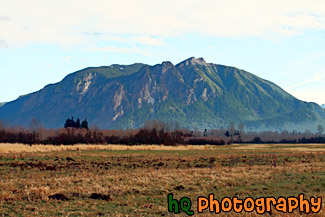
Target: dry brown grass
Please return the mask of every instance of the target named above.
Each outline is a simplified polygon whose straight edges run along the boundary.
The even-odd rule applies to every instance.
[[[33,145],[31,146],[23,144],[15,143],[14,144],[10,143],[0,143],[0,153],[16,153],[27,152],[31,153],[36,152],[40,152],[63,151],[71,151],[94,150],[181,150],[203,150],[216,149],[216,146],[209,145],[201,146],[190,145],[186,146],[180,145],[182,146],[175,146],[153,145],[138,145],[134,146],[122,145],[104,145],[90,144],[92,145],[87,144],[65,145],[61,145],[57,146],[53,145]]]
[[[234,195],[234,189],[237,186],[249,186],[257,180],[265,180],[264,185],[272,184],[279,176],[279,174],[286,174],[289,169],[291,173],[298,173],[302,170],[301,165],[293,165],[288,168],[281,167],[273,168],[262,166],[245,166],[233,168],[215,167],[211,169],[204,168],[174,169],[162,169],[156,170],[152,168],[128,170],[113,169],[104,173],[99,170],[95,170],[92,172],[84,170],[77,172],[65,173],[61,175],[55,173],[45,174],[32,173],[25,178],[22,185],[21,178],[14,174],[8,175],[6,180],[0,180],[0,186],[2,190],[0,194],[0,201],[14,202],[21,201],[25,201],[31,204],[38,204],[37,207],[44,210],[39,214],[51,211],[46,208],[46,204],[39,202],[44,201],[52,204],[53,201],[48,199],[48,196],[57,193],[62,193],[79,202],[70,206],[86,205],[88,203],[98,209],[95,202],[90,200],[84,201],[93,192],[108,194],[112,196],[112,202],[122,207],[129,208],[136,212],[145,213],[146,208],[152,206],[156,213],[166,213],[167,206],[165,202],[161,203],[155,203],[154,200],[147,200],[144,198],[164,198],[169,192],[173,192],[175,197],[179,199],[184,196],[190,197],[193,202],[193,211],[197,209],[195,199],[199,196],[206,196],[213,191],[220,198],[224,195]],[[240,198],[251,196],[262,189],[258,185],[255,189],[248,188],[235,191]],[[304,170],[323,171],[322,165],[316,165],[308,164],[303,167]],[[235,216],[260,216],[255,213],[243,213]],[[274,212],[278,216],[296,216]],[[202,216],[216,216],[206,212]],[[227,216],[226,212],[217,216]],[[316,196],[325,196],[324,191],[322,195],[318,194]],[[63,202],[69,204],[74,202]],[[323,216],[320,214],[312,216]],[[180,190],[176,190],[181,186]],[[325,211],[323,207],[322,212]]]
[[[270,149],[282,149],[287,151],[291,151],[310,152],[319,152],[324,151],[325,153],[325,144],[234,144],[233,146],[232,144],[232,149],[242,150],[246,150],[265,149],[265,150]]]
[[[9,152],[0,154],[0,213],[15,216],[93,216],[101,215],[108,216],[174,216],[167,211],[166,197],[168,193],[173,193],[176,199],[186,196],[192,199],[195,216],[197,216],[196,197],[214,193],[218,199],[226,196],[244,198],[248,196],[256,197],[265,196],[296,196],[300,193],[304,193],[308,197],[312,196],[325,197],[325,156],[323,152],[313,153],[287,151],[286,146],[278,146],[279,152],[275,152],[266,146],[259,146],[251,152],[239,149],[232,149],[237,146],[196,146],[192,147],[130,146],[103,146],[82,145],[66,147],[56,146],[51,149],[40,145],[35,153],[30,151],[36,146],[28,147],[17,144],[17,151],[13,151],[12,147],[5,149]],[[205,211],[201,216],[261,216],[254,212],[237,214],[233,213],[223,213],[216,215]],[[89,199],[92,192],[111,195],[111,201],[105,201]],[[68,197],[70,201],[60,201],[49,199],[48,196],[61,192]],[[275,212],[271,215],[267,214],[264,216],[307,216],[296,211],[290,214]],[[324,216],[325,210],[325,200],[320,213],[308,216]],[[71,152],[66,150],[80,150]],[[276,165],[272,164],[275,159]]]
[[[29,153],[42,152],[65,151],[73,151],[96,150],[135,150],[133,151],[140,150],[146,151],[154,150],[171,151],[206,150],[221,150],[225,149],[236,150],[260,150],[279,149],[289,151],[312,152],[325,152],[325,144],[234,144],[230,146],[224,146],[202,145],[201,146],[195,145],[191,145],[183,146],[185,145],[175,146],[153,145],[138,145],[134,146],[122,145],[107,145],[87,144],[65,145],[56,146],[54,145],[35,145],[31,146],[23,144],[15,143],[0,143],[0,153],[20,153],[25,152]]]

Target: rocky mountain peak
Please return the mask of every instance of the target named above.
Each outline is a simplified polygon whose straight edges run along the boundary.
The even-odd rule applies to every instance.
[[[180,66],[198,65],[202,65],[207,66],[210,64],[206,63],[206,61],[202,58],[198,58],[192,57],[178,64]]]
[[[209,64],[205,62],[205,61],[202,57],[200,58],[191,57],[189,60],[191,64],[206,65],[207,65]]]
[[[163,64],[161,65],[166,66],[173,66],[173,64],[169,61],[165,61],[161,63]]]
[[[167,70],[174,67],[174,65],[169,61],[164,61],[165,62],[161,62],[163,63],[161,64],[163,69],[164,70],[162,71]]]

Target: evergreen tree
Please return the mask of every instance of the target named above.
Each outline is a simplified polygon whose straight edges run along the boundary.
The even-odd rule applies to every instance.
[[[75,125],[75,128],[80,128],[80,121],[78,117]]]
[[[71,122],[71,127],[75,128],[76,127],[76,123],[73,119],[73,117],[72,115]]]
[[[82,121],[81,126],[81,128],[87,129],[88,131],[88,123],[86,119],[86,117],[84,121]]]
[[[80,123],[80,119],[78,117],[76,121],[75,122],[72,115],[71,119],[68,118],[65,123],[64,126],[64,128],[70,128],[68,127],[79,128],[83,128],[88,130],[88,123],[86,119]]]
[[[71,120],[68,118],[65,123],[64,125],[64,129],[65,128],[71,127]]]
[[[205,129],[203,135],[205,137],[207,137],[207,129]]]

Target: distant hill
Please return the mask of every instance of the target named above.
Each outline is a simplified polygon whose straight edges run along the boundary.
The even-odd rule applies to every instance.
[[[0,102],[0,107],[1,107],[7,102]]]
[[[325,108],[325,104],[322,104],[321,107],[324,108]]]
[[[325,111],[315,103],[308,103],[297,99],[272,82],[265,80],[238,68],[221,65],[206,63],[204,59],[192,57],[176,65],[166,62],[152,66],[140,63],[129,65],[114,65],[102,67],[92,67],[81,70],[68,75],[61,82],[48,85],[36,92],[20,97],[16,101],[9,102],[0,108],[0,119],[14,125],[21,125],[26,126],[34,116],[46,127],[62,127],[66,119],[71,116],[83,118],[87,117],[89,123],[102,128],[115,129],[138,128],[147,120],[157,119],[165,121],[177,121],[181,126],[193,129],[207,129],[227,127],[231,121],[236,123],[243,122],[247,128],[258,130],[299,130],[314,129],[320,123],[325,125]]]

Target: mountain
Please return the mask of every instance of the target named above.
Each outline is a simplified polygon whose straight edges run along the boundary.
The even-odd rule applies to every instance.
[[[46,127],[62,127],[66,119],[71,116],[83,118],[87,117],[89,123],[102,128],[114,129],[139,128],[147,120],[159,119],[165,121],[177,121],[181,126],[193,129],[207,129],[227,127],[231,121],[236,123],[243,122],[247,129],[263,130],[267,129],[274,130],[288,129],[303,130],[325,123],[325,112],[319,105],[298,100],[273,83],[263,79],[243,70],[228,66],[206,63],[204,59],[192,57],[176,65],[168,61],[152,66],[138,63],[130,65],[114,65],[102,67],[92,67],[81,70],[68,75],[61,82],[48,85],[36,92],[22,96],[14,101],[7,103],[0,108],[0,119],[14,125],[21,125],[26,126],[34,116]]]
[[[321,107],[324,108],[325,108],[325,104],[322,104]]]
[[[1,107],[7,102],[0,102],[0,107]]]

